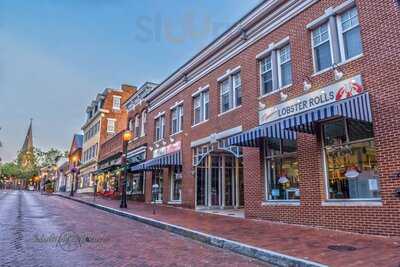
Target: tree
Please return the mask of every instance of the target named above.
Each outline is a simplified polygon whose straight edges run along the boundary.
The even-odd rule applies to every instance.
[[[50,150],[46,151],[42,151],[39,149],[35,149],[34,152],[36,160],[37,165],[39,168],[56,165],[61,158],[65,157],[66,153],[61,151],[57,149],[51,148]]]
[[[0,176],[2,180],[4,180],[10,178],[16,178],[20,177],[21,173],[20,169],[16,163],[14,162],[7,162],[9,163],[5,163],[0,166]]]

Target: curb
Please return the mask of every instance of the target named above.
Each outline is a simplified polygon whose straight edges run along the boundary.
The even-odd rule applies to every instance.
[[[249,257],[268,263],[279,266],[302,267],[328,267],[326,265],[283,254],[249,245],[235,241],[197,231],[149,218],[101,205],[59,194],[54,194],[54,195],[81,203],[107,212],[134,220],[176,234],[216,247],[224,249]]]

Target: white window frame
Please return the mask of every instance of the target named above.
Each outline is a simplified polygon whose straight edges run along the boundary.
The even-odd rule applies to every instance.
[[[293,82],[292,61],[292,52],[291,45],[288,43],[277,50],[277,57],[278,75],[278,89],[291,86]],[[283,86],[282,71],[282,65],[283,65],[290,62],[291,69],[290,67],[291,73],[291,80],[288,84],[284,85]],[[281,52],[285,47],[289,47],[289,60],[287,60],[283,62],[281,60]],[[271,67],[271,70],[272,72],[272,68]],[[272,63],[271,66],[272,67]]]
[[[270,94],[274,92],[275,90],[274,91],[273,71],[273,67],[271,54],[268,55],[264,57],[259,60],[260,76],[260,95],[262,96]],[[264,88],[263,75],[268,72],[272,72],[271,73],[272,90],[273,91],[264,93]],[[270,64],[270,68],[267,70],[263,71],[263,62],[269,58]]]
[[[324,126],[323,128],[324,123],[322,123],[320,129],[321,142],[322,146],[321,152],[323,156],[323,166],[325,190],[325,200],[331,202],[346,202],[369,201],[381,201],[382,197],[381,184],[381,179],[378,180],[379,186],[380,191],[379,192],[381,196],[377,198],[359,198],[339,199],[329,198],[329,185],[328,187],[329,182],[328,167],[327,159],[325,151],[326,147],[325,145],[324,130]],[[354,141],[349,141],[349,136],[347,120],[346,118],[340,118],[338,119],[334,119],[326,121],[325,123],[329,123],[333,121],[342,120],[344,121],[344,125],[346,137],[346,144],[343,145],[354,143],[358,143],[368,141],[374,141],[375,143],[375,136],[372,138],[362,139]],[[376,142],[375,145],[376,147]]]
[[[121,106],[121,96],[113,95],[113,104],[112,109],[115,110],[120,110]]]
[[[231,73],[224,79],[219,81],[220,97],[220,114],[222,114],[228,112],[233,109],[237,108],[241,106],[241,104],[238,104],[237,101],[236,88],[234,82],[234,76],[239,75],[240,82],[241,80],[241,75],[240,71],[236,71],[236,72]],[[223,110],[223,102],[222,100],[224,95],[228,95],[229,103],[229,107],[227,110]],[[227,87],[223,87],[223,86],[226,82],[227,83]],[[223,89],[228,90],[225,92],[223,92]],[[242,83],[240,83],[240,88],[242,85]]]
[[[179,104],[181,105],[176,106],[172,109],[171,110],[171,135],[176,134],[182,131],[183,117],[183,104]],[[174,121],[176,121],[176,129],[174,132]]]
[[[264,168],[264,185],[265,183],[264,190],[264,201],[272,203],[300,203],[301,199],[281,199],[277,200],[269,199],[269,191],[271,190],[269,187],[269,168],[271,168],[270,164],[270,160],[273,160],[277,158],[283,158],[296,154],[297,161],[299,157],[298,154],[298,149],[296,152],[288,153],[284,156],[283,157],[282,150],[282,144],[283,140],[281,140],[280,143],[280,152],[281,154],[274,156],[267,157],[267,144],[265,141],[264,150],[263,148]],[[300,185],[299,187],[300,195],[301,197]]]
[[[107,118],[107,133],[115,133],[116,123],[116,119],[112,118]],[[112,131],[111,129],[112,127]]]
[[[139,136],[141,130],[140,129],[140,114],[136,114],[135,116],[134,125],[134,138],[140,137]]]
[[[147,112],[148,111],[144,110],[142,112],[141,128],[141,130],[140,137],[144,137],[145,135],[145,126],[147,119]]]
[[[156,118],[155,119],[155,140],[156,142],[164,139],[165,129],[165,114],[161,115]],[[159,122],[159,126],[157,126],[157,122]],[[157,133],[159,131],[159,137]]]
[[[333,47],[332,40],[331,32],[331,28],[328,21],[325,22],[315,28],[311,30],[311,37],[312,49],[313,63],[314,73],[319,73],[323,72],[328,69],[332,68],[332,66],[334,63]],[[328,66],[327,68],[319,70],[317,68],[317,60],[315,52],[315,49],[319,46],[326,43],[327,42],[329,42],[330,53],[331,59],[331,66]],[[323,26],[325,25],[327,26],[328,34],[328,40],[325,41],[316,45],[315,46],[314,39],[314,33],[315,31]]]
[[[181,185],[181,189],[179,199],[173,199],[173,193],[175,188],[174,187],[174,179],[176,178],[175,173],[175,167],[173,167],[171,168],[170,183],[170,200],[171,202],[180,203],[182,202],[182,184]],[[181,170],[180,174],[182,175],[182,167]],[[182,179],[181,182],[182,183]]]
[[[346,56],[345,49],[344,34],[349,31],[357,27],[361,28],[359,20],[359,15],[358,10],[356,6],[351,7],[345,10],[341,13],[336,16],[336,21],[338,29],[339,46],[341,57],[342,62],[344,61],[348,61],[354,58],[360,57],[361,56],[363,52],[352,57],[347,58]],[[342,25],[342,15],[354,9],[355,9],[357,13],[358,20],[358,24],[351,27],[352,28],[346,29],[344,32]],[[363,51],[362,45],[361,34],[360,36],[360,43],[362,50]]]
[[[195,126],[208,120],[209,118],[209,99],[209,92],[208,88],[204,90],[203,90],[195,95],[194,94],[192,98],[193,104],[193,125],[191,126]],[[196,108],[199,108],[200,118],[198,122],[196,122],[195,117],[195,112]],[[195,104],[195,100],[198,96],[199,98],[199,106],[196,106]],[[208,105],[208,109],[206,113],[206,105]],[[206,95],[208,95],[207,100],[206,99]]]

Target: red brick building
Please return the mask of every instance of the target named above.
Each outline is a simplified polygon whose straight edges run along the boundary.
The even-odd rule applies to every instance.
[[[319,1],[315,0],[271,0],[262,2],[223,34],[166,79],[147,96],[146,135],[133,144],[142,144],[147,161],[132,168],[133,172],[146,172],[145,200],[150,202],[152,186],[158,187],[157,201],[199,209],[244,209],[246,217],[365,233],[387,235],[400,235],[400,199],[397,191],[400,187],[400,138],[399,78],[400,28],[400,9],[396,1],[340,0]],[[132,118],[143,111],[140,104],[137,112],[129,111]]]
[[[97,171],[97,167],[100,146],[115,135],[126,128],[127,112],[123,105],[124,102],[136,91],[136,87],[128,85],[122,85],[120,89],[114,89],[106,88],[103,92],[98,94],[88,107],[86,111],[87,115],[87,119],[82,127],[84,134],[82,152],[81,163],[79,171],[79,187],[78,192],[93,192],[93,186],[94,178],[93,174]]]

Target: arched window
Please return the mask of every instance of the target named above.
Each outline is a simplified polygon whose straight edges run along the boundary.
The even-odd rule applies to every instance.
[[[143,110],[142,113],[141,129],[140,137],[141,135],[141,137],[145,136],[145,132],[146,120],[146,114],[147,116],[146,110]]]
[[[138,113],[135,117],[135,122],[134,135],[135,137],[139,137],[140,133],[140,116]]]

